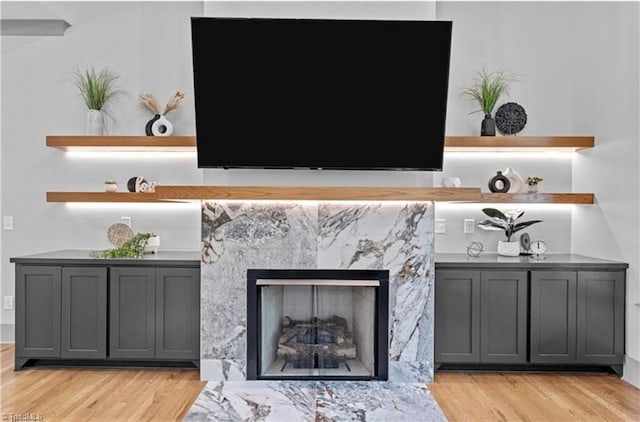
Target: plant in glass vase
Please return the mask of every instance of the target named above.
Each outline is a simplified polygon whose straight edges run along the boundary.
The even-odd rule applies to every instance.
[[[463,88],[463,94],[469,98],[478,102],[480,106],[480,110],[476,110],[470,113],[484,112],[484,118],[481,124],[481,136],[495,136],[495,121],[492,115],[495,107],[499,99],[503,94],[507,94],[510,84],[518,79],[516,76],[511,74],[505,70],[501,70],[490,72],[484,68],[477,73],[477,77],[472,85]]]
[[[103,135],[105,132],[104,116],[108,114],[107,106],[120,92],[118,88],[118,82],[119,76],[113,71],[106,67],[99,70],[90,67],[86,69],[81,69],[78,67],[72,73],[72,81],[80,93],[88,109],[86,125],[86,130],[89,135]]]
[[[482,212],[490,218],[478,223],[479,227],[485,230],[494,231],[504,231],[506,237],[506,241],[499,241],[497,251],[499,255],[508,256],[518,256],[520,252],[520,243],[517,241],[511,241],[511,237],[517,232],[536,223],[542,222],[542,220],[537,220],[519,221],[524,214],[524,210],[511,210],[504,212],[494,208],[482,208]]]

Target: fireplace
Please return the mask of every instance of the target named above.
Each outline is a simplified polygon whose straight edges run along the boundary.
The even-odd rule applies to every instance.
[[[285,270],[247,269],[247,380],[388,380],[388,332],[389,270]]]
[[[249,357],[258,347],[257,326],[252,326],[250,338],[247,318],[250,306],[257,310],[257,299],[247,302],[247,273],[248,269],[345,270],[388,270],[388,343],[381,345],[388,348],[388,380],[395,382],[433,382],[433,280],[434,208],[432,203],[403,201],[379,203],[370,202],[308,201],[203,201],[202,225],[200,374],[202,380],[245,381],[248,377],[248,366],[252,367],[252,376],[257,377],[257,355]],[[332,274],[330,279],[349,280],[357,277]],[[270,275],[261,279],[288,279]],[[346,327],[354,334],[353,320]],[[333,315],[317,315],[322,320]],[[363,280],[377,280],[367,275]]]

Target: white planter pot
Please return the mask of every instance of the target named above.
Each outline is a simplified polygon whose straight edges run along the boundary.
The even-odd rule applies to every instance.
[[[154,254],[159,252],[158,251],[160,246],[160,238],[157,234],[156,236],[151,236],[148,240],[143,252],[144,253],[150,253]]]
[[[520,243],[517,241],[513,241],[509,242],[505,241],[499,241],[497,251],[498,255],[505,256],[510,256],[512,257],[519,256],[520,252]]]
[[[88,109],[86,119],[86,131],[88,135],[104,135],[104,116],[101,110]]]

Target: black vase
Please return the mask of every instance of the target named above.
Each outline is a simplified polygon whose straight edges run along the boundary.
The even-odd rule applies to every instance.
[[[507,193],[511,186],[509,178],[503,175],[501,171],[497,171],[497,174],[489,180],[488,186],[490,191],[494,193]]]
[[[154,136],[153,132],[152,131],[152,126],[154,122],[160,118],[160,114],[156,114],[153,118],[148,121],[145,126],[145,132],[147,136]]]
[[[481,123],[481,136],[495,136],[496,132],[496,124],[494,119],[489,114],[485,114],[485,116]]]

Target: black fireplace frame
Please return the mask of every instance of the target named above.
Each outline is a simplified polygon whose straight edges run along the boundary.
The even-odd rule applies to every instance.
[[[246,368],[247,380],[348,380],[361,381],[365,380],[378,381],[388,381],[388,328],[389,306],[389,270],[339,269],[305,269],[301,270],[281,269],[247,269],[247,364]],[[296,280],[315,279],[321,279],[334,280],[338,279],[359,280],[378,280],[380,284],[375,290],[375,298],[377,314],[374,330],[375,334],[374,347],[374,352],[376,359],[373,376],[313,376],[269,376],[259,375],[261,371],[259,365],[261,329],[258,323],[258,317],[261,313],[261,303],[257,283],[258,279],[292,279]]]

